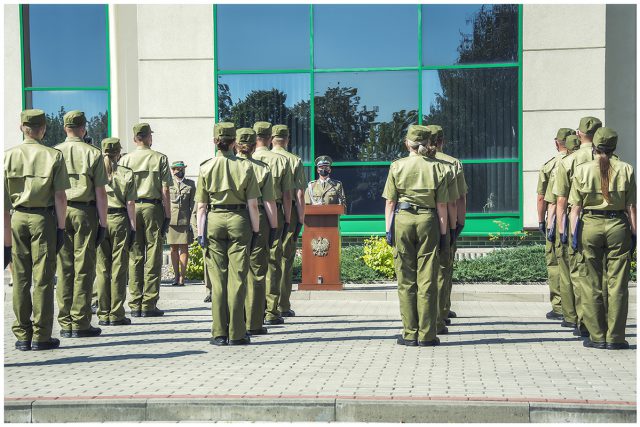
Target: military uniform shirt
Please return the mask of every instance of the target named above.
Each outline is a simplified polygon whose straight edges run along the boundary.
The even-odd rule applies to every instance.
[[[287,158],[279,154],[274,153],[265,147],[257,147],[252,157],[265,163],[269,166],[272,176],[274,187],[276,201],[281,204],[282,202],[283,193],[294,188],[292,171],[288,166]]]
[[[547,161],[543,166],[539,172],[538,182],[537,187],[537,194],[544,196],[547,190],[548,185],[550,181],[550,176],[552,172],[555,168],[556,164],[562,156],[555,156]]]
[[[196,193],[196,201],[200,203],[219,205],[232,204],[246,204],[248,199],[259,198],[261,194],[255,174],[250,163],[234,155],[232,151],[223,151],[219,150],[214,158],[201,164]]]
[[[559,197],[568,197],[570,191],[572,179],[576,166],[593,160],[593,155],[592,153],[593,143],[587,143],[585,144],[581,144],[579,149],[575,151],[561,160],[558,165],[553,193]]]
[[[133,151],[122,157],[119,163],[120,164],[129,168],[133,171],[135,180],[136,190],[139,198],[162,200],[162,191],[163,187],[171,187],[173,182],[168,163],[167,157],[163,154],[141,144]]]
[[[568,154],[565,152],[559,154],[545,164],[540,172],[538,184],[538,194],[541,194],[540,191],[544,187],[544,200],[551,204],[556,204],[557,200],[557,196],[553,192],[554,186],[559,164]],[[551,169],[546,179],[547,181],[541,186],[541,181],[544,169],[552,163]]]
[[[569,202],[574,205],[580,205],[585,209],[606,210],[619,211],[624,210],[627,206],[636,204],[636,187],[634,171],[632,166],[617,159],[610,159],[610,176],[609,187],[611,203],[608,203],[604,198],[601,192],[601,184],[599,164],[598,160],[594,160],[583,164],[576,167],[572,182],[571,191],[569,197]]]
[[[453,202],[457,200],[460,196],[458,189],[457,170],[455,164],[445,159],[445,158],[442,152],[436,152],[435,158],[439,160],[444,164],[447,171],[447,190],[449,194],[449,198],[448,202]]]
[[[239,153],[237,157],[244,159],[249,162],[250,162],[257,180],[259,188],[260,188],[261,196],[258,201],[260,206],[265,201],[276,201],[275,192],[272,175],[267,164],[261,161],[252,158],[248,158],[244,155]]]
[[[468,188],[464,174],[463,167],[462,163],[456,158],[445,153],[441,152],[436,152],[436,158],[446,161],[450,163],[454,164],[454,168],[458,193],[459,197],[467,194]]]
[[[342,182],[329,178],[325,180],[320,179],[309,182],[309,183],[305,192],[305,203],[313,205],[341,204],[346,206],[346,199]]]
[[[5,151],[4,165],[5,209],[18,206],[31,207],[48,207],[54,205],[54,192],[70,189],[70,182],[62,153],[56,149],[44,146],[35,139],[27,138],[21,144]]]
[[[106,189],[109,208],[122,208],[126,207],[127,202],[137,200],[137,194],[135,186],[133,171],[130,169],[123,166],[118,166],[112,176],[111,182],[106,185]]]
[[[409,156],[395,161],[391,165],[382,197],[388,200],[399,202],[406,202],[420,207],[435,208],[437,203],[447,203],[449,199],[447,188],[446,171],[444,165],[440,162],[412,152]]]
[[[98,149],[88,144],[82,139],[78,137],[67,137],[65,141],[55,147],[62,153],[67,169],[71,186],[66,192],[68,202],[90,202],[96,200],[95,193],[95,188],[108,185],[108,179],[104,163],[102,152]]]
[[[193,210],[195,202],[195,181],[184,178],[180,181],[174,179],[172,180],[173,184],[170,188],[171,218],[169,224],[173,226],[182,226],[189,225],[191,214]]]
[[[279,154],[287,158],[292,174],[293,184],[293,188],[297,190],[300,189],[305,189],[307,185],[306,175],[305,177],[304,168],[301,159],[296,155],[288,151],[281,147],[274,147],[271,151],[275,153]]]

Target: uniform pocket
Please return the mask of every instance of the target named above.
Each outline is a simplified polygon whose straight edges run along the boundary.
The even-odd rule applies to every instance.
[[[587,275],[587,269],[586,262],[584,254],[580,251],[576,251],[574,255],[576,258],[576,264],[578,276],[582,277],[586,277]]]

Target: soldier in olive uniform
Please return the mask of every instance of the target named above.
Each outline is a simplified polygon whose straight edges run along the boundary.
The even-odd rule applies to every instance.
[[[236,131],[236,142],[237,156],[250,162],[257,180],[261,195],[258,201],[260,220],[260,234],[250,255],[250,262],[245,308],[246,326],[250,335],[265,335],[269,331],[262,326],[265,312],[266,294],[265,280],[268,269],[269,251],[275,241],[278,227],[275,194],[272,175],[266,163],[252,158],[256,143],[256,135],[254,130],[250,128],[241,128]]]
[[[198,205],[198,241],[203,248],[212,281],[212,314],[213,320],[211,345],[245,345],[251,342],[246,332],[244,304],[246,293],[246,279],[249,268],[249,255],[257,243],[259,232],[259,216],[257,199],[261,196],[257,181],[250,162],[235,156],[233,152],[236,133],[233,123],[222,122],[215,125],[214,129],[215,143],[218,150],[215,157],[201,166],[198,179],[196,198]]]
[[[589,336],[589,332],[582,321],[583,315],[581,301],[583,290],[587,285],[585,284],[586,268],[584,264],[584,255],[579,251],[575,251],[569,243],[572,238],[572,231],[569,226],[567,199],[570,192],[572,180],[576,167],[593,159],[593,147],[592,140],[596,130],[602,127],[602,122],[597,118],[588,116],[581,118],[577,134],[581,142],[580,148],[570,155],[558,162],[553,194],[557,196],[556,213],[556,226],[559,230],[561,244],[568,246],[571,282],[573,286],[577,319],[574,335],[585,337]]]
[[[537,210],[539,227],[539,231],[545,236],[547,235],[547,224],[551,224],[554,220],[554,216],[546,218],[546,215],[548,206],[545,200],[545,196],[552,172],[560,159],[566,156],[566,150],[565,143],[567,136],[574,134],[576,132],[568,128],[561,128],[557,132],[555,143],[558,154],[546,162],[542,167],[539,173],[537,189]],[[546,319],[555,319],[564,320],[563,315],[558,262],[555,251],[554,244],[550,241],[546,239],[545,250],[545,257],[547,268],[551,307],[553,309],[546,314]]]
[[[185,178],[185,172],[186,166],[183,161],[177,161],[172,163],[171,170],[173,177],[173,184],[170,188],[171,212],[171,218],[167,238],[167,242],[170,246],[171,261],[175,277],[172,286],[184,286],[184,283],[188,261],[188,246],[193,237],[193,233],[190,228],[190,219],[194,210],[195,198],[195,181]]]
[[[4,164],[4,214],[5,222],[4,243],[5,268],[12,259],[13,297],[13,308],[16,319],[12,326],[12,331],[17,338],[15,348],[22,351],[55,349],[59,347],[60,341],[51,337],[54,313],[54,279],[56,264],[56,255],[62,246],[64,238],[67,199],[65,192],[70,186],[65,163],[61,151],[44,146],[41,142],[46,131],[46,120],[44,110],[31,109],[22,111],[20,121],[24,139],[22,143],[5,151]]]
[[[98,248],[97,265],[97,278],[96,283],[98,304],[97,313],[100,325],[110,326],[125,325],[131,324],[131,320],[125,316],[125,310],[124,305],[126,297],[127,279],[127,271],[129,263],[129,251],[135,239],[136,229],[135,199],[137,198],[133,171],[123,166],[117,165],[120,158],[121,145],[119,138],[111,138],[102,139],[102,148],[104,155],[104,163],[109,181],[106,187],[108,200],[107,231],[107,236]]]
[[[568,251],[566,245],[561,244],[560,235],[560,231],[556,226],[556,197],[553,193],[558,166],[561,161],[572,153],[579,147],[580,143],[578,137],[572,133],[567,136],[562,135],[568,132],[563,129],[559,130],[556,140],[560,153],[550,173],[545,192],[544,200],[547,205],[545,230],[546,244],[546,254],[547,264],[552,264],[553,259],[557,265],[556,278],[558,282],[563,320],[562,319],[561,327],[576,328],[577,316],[575,306],[575,296],[573,287],[571,282]],[[553,278],[550,272],[549,281]],[[550,252],[548,248],[550,244],[552,248]]]
[[[67,211],[64,244],[58,256],[58,268],[57,273],[58,281],[56,290],[59,310],[58,319],[61,329],[60,333],[62,337],[72,338],[91,337],[100,335],[102,329],[91,326],[91,300],[96,271],[96,263],[97,249],[106,236],[107,214],[107,196],[105,187],[108,180],[101,151],[85,142],[82,137],[86,135],[86,118],[83,112],[75,110],[67,113],[63,119],[67,139],[56,147],[63,155],[72,187],[67,190]]]
[[[636,185],[633,167],[612,156],[617,146],[618,135],[612,128],[602,127],[595,132],[593,139],[593,151],[595,159],[576,166],[573,175],[569,202],[572,206],[571,217],[571,229],[575,231],[571,243],[574,251],[582,253],[586,272],[582,297],[583,321],[590,335],[584,342],[585,347],[614,350],[630,348],[625,338],[625,330],[628,311],[628,284],[630,277],[630,266],[637,240]],[[608,307],[604,307],[603,288],[608,290]]]
[[[292,206],[292,191],[294,187],[292,171],[285,156],[270,151],[269,146],[271,142],[272,128],[271,124],[267,122],[256,122],[253,128],[256,133],[256,149],[252,157],[263,162],[268,165],[272,175],[276,200],[278,220],[278,228],[277,235],[281,237],[276,239],[270,249],[269,266],[266,281],[266,299],[265,324],[270,325],[283,324],[284,320],[279,310],[279,305],[281,290],[283,240],[286,236],[290,225]]]
[[[153,141],[150,125],[146,123],[140,123],[133,126],[134,141],[137,146],[136,150],[122,157],[119,163],[133,171],[138,197],[135,201],[136,207],[136,238],[130,255],[129,284],[130,301],[129,305],[132,317],[156,317],[161,316],[165,313],[156,307],[159,298],[162,261],[163,240],[168,230],[171,214],[169,189],[173,183],[167,158],[164,154],[151,149]]]
[[[433,346],[438,344],[439,340],[436,336],[437,306],[437,280],[439,248],[443,248],[448,239],[447,202],[449,198],[446,179],[447,171],[443,163],[435,159],[436,147],[429,142],[429,130],[425,126],[412,125],[408,128],[405,144],[410,156],[394,161],[391,165],[382,197],[386,198],[385,217],[388,243],[394,244],[394,259],[398,281],[398,290],[403,328],[403,334],[397,340],[397,344],[411,346]]]
[[[304,193],[307,183],[301,158],[287,150],[290,140],[290,135],[289,128],[285,125],[274,125],[272,129],[272,152],[279,154],[287,158],[289,167],[293,178],[292,201],[292,205],[290,221],[290,225],[283,237],[282,262],[282,273],[280,283],[280,295],[278,308],[282,317],[294,317],[295,313],[290,306],[290,296],[292,288],[292,274],[296,248],[296,243],[304,222]]]
[[[332,159],[328,156],[324,155],[316,158],[315,163],[319,178],[309,182],[305,191],[304,198],[306,204],[315,205],[338,204],[346,205],[346,199],[342,182],[330,178]]]

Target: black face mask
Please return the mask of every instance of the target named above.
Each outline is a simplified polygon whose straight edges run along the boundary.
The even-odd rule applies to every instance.
[[[327,170],[322,169],[320,170],[319,171],[320,176],[325,177],[329,175],[331,173]]]
[[[175,176],[181,179],[184,178],[185,174],[185,172],[183,171],[179,171],[175,173]]]

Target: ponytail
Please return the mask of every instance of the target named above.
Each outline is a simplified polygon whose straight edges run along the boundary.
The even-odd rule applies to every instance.
[[[103,158],[104,164],[107,174],[109,181],[111,181],[113,174],[117,169],[117,158],[120,153],[119,151],[115,153],[103,153]]]
[[[250,157],[254,150],[255,145],[244,144],[240,144],[236,143],[236,148],[238,152],[248,157]]]
[[[218,150],[224,151],[228,151],[231,146],[235,141],[235,139],[218,139],[215,141],[216,147],[217,145]]]
[[[417,150],[420,155],[431,158],[434,158],[437,151],[437,147],[433,145],[420,145]]]
[[[603,196],[607,203],[611,203],[611,197],[609,192],[610,174],[610,163],[609,159],[610,153],[605,152],[597,150],[595,151],[598,156],[598,162],[600,171],[601,187],[601,192]]]

